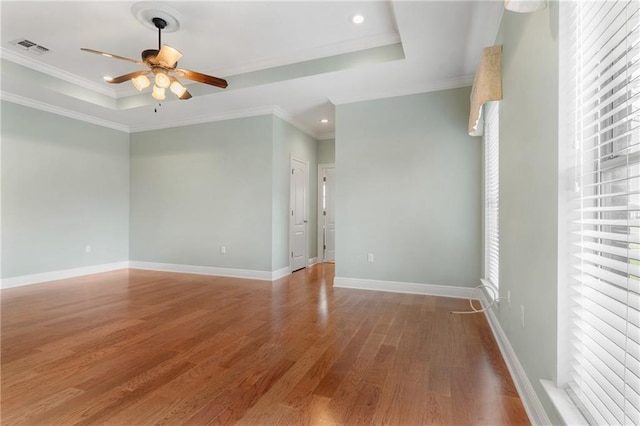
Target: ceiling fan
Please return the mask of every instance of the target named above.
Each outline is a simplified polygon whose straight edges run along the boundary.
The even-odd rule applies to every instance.
[[[152,84],[147,74],[154,73],[154,82],[152,96],[159,101],[165,99],[165,89],[169,88],[179,99],[184,100],[191,98],[192,96],[180,81],[172,73],[186,79],[222,88],[227,88],[227,80],[189,70],[177,68],[177,64],[182,55],[179,51],[167,45],[161,45],[161,32],[168,25],[164,19],[156,17],[151,20],[158,30],[158,49],[149,49],[141,52],[142,61],[140,61],[117,55],[86,48],[81,48],[82,51],[98,54],[107,57],[128,61],[140,65],[145,65],[150,69],[136,71],[116,77],[105,79],[108,83],[118,84],[131,80],[134,86],[140,91]]]

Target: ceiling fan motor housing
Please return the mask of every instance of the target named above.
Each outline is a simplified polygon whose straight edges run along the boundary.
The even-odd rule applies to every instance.
[[[155,59],[159,52],[159,50],[155,49],[148,49],[141,52],[142,61],[146,63],[151,62]]]

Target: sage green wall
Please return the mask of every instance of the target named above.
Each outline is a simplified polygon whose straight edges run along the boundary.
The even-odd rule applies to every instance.
[[[307,227],[308,237],[307,257],[311,259],[317,256],[317,161],[318,141],[278,117],[273,116],[273,195],[272,204],[273,214],[272,267],[274,271],[289,265],[290,176],[290,161],[291,155],[309,164],[308,225]]]
[[[129,134],[7,102],[1,102],[2,141],[1,187],[2,205],[2,278],[34,274],[129,260]],[[85,245],[91,245],[91,253],[85,253]]]
[[[272,271],[271,247],[272,205],[272,117],[268,115],[136,133],[131,135],[131,260],[264,271]],[[227,254],[221,254],[221,245],[226,246]]]
[[[342,277],[456,286],[475,286],[479,284],[481,265],[481,141],[466,134],[470,87],[451,90],[343,105],[336,107],[336,277]],[[374,253],[374,263],[367,263],[367,253]]]
[[[318,140],[318,163],[335,163],[335,139],[328,139],[326,140]]]
[[[557,362],[557,342],[558,176],[558,4],[550,1],[550,7],[534,13],[522,14],[505,11],[501,31],[503,43],[503,84],[504,96],[500,108],[500,294],[505,297],[507,290],[511,292],[511,308],[501,303],[498,315],[501,325],[552,421],[556,424],[562,424],[540,385],[539,379],[555,379]],[[525,326],[520,325],[520,305],[525,308]]]

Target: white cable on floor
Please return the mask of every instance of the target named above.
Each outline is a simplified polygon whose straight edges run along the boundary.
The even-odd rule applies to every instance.
[[[469,314],[482,313],[486,311],[494,305],[497,301],[501,299],[506,299],[504,298],[496,297],[497,295],[496,291],[493,287],[483,284],[476,286],[475,289],[486,288],[491,291],[493,297],[491,303],[485,307],[481,309],[477,309],[472,305],[473,299],[469,299],[469,303],[472,311],[450,311],[449,314]]]

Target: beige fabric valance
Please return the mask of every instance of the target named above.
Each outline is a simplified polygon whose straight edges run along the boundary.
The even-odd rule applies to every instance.
[[[481,119],[482,105],[487,102],[499,100],[503,99],[501,69],[501,59],[502,45],[484,48],[481,57],[477,70],[472,88],[470,104],[471,106],[468,127],[468,133],[472,136],[478,136],[482,135],[483,131]]]

